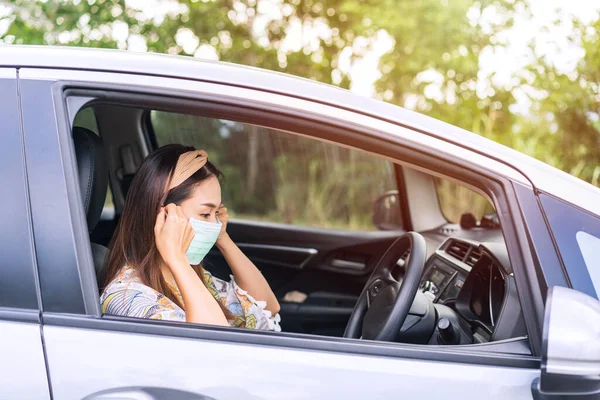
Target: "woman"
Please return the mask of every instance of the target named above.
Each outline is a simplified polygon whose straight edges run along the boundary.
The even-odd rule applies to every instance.
[[[208,159],[206,152],[181,145],[167,145],[150,154],[140,167],[131,184],[120,222],[112,242],[108,262],[107,280],[100,300],[103,313],[134,317],[178,321],[279,331],[279,304],[267,282],[253,263],[244,255],[227,234],[226,229],[228,218],[227,209],[222,205],[219,178],[223,175]],[[201,261],[215,243],[234,273],[230,283],[214,277],[201,266]]]

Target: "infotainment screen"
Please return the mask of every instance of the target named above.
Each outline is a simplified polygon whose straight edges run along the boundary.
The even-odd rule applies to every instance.
[[[431,274],[430,279],[438,288],[440,288],[444,282],[447,276],[445,273],[436,268],[434,268]]]
[[[442,296],[446,297],[443,293],[447,292],[448,285],[450,284],[456,272],[444,266],[437,265],[433,265],[426,273],[420,287],[425,293],[429,293],[432,297],[433,300],[438,301],[438,297]]]

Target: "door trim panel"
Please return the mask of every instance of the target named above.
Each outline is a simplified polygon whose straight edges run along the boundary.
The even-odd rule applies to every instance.
[[[286,267],[298,269],[303,269],[306,264],[315,256],[319,253],[316,248],[304,248],[287,246],[246,243],[236,243],[238,247],[242,250],[247,257],[251,259],[255,259],[271,263],[276,263]],[[297,263],[280,262],[273,260],[262,260],[260,256],[252,256],[254,250],[263,250],[271,254],[274,252],[295,253],[306,256],[301,262]]]

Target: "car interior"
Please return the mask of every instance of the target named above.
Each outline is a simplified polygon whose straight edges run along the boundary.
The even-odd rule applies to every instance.
[[[169,143],[180,143],[206,149],[212,162],[224,172],[223,200],[233,218],[228,225],[229,235],[262,272],[280,301],[281,329],[286,333],[355,338],[427,345],[472,345],[498,343],[513,353],[530,354],[519,298],[499,221],[491,202],[482,190],[409,164],[399,164],[369,153],[287,131],[225,119],[220,116],[186,110],[179,112],[95,101],[83,106],[74,117],[72,135],[97,280],[101,292],[110,240],[117,226],[131,180],[143,159],[151,150]],[[230,269],[215,247],[202,265],[220,279],[229,279]]]

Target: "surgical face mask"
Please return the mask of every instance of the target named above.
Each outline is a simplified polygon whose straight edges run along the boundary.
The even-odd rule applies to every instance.
[[[195,265],[199,264],[214,245],[219,235],[222,225],[220,222],[215,223],[211,223],[190,218],[190,223],[195,233],[195,235],[186,253],[186,257],[191,265]]]

